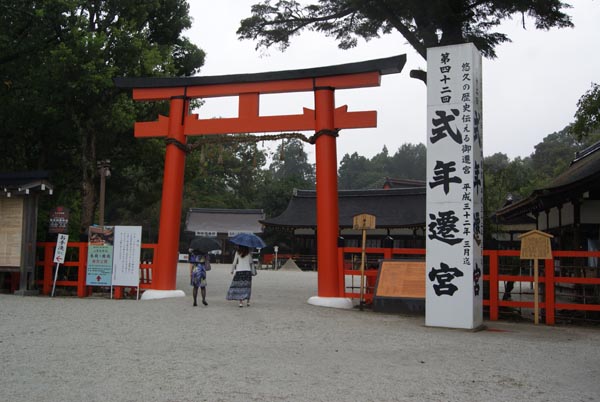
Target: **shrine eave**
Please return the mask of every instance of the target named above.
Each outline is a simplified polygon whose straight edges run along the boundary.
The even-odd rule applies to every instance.
[[[394,74],[401,72],[406,62],[406,54],[391,57],[337,65],[312,68],[258,73],[211,76],[179,77],[118,77],[113,80],[118,88],[128,89],[139,88],[156,88],[181,87],[249,83],[292,80],[359,74],[371,72],[377,72],[381,75]]]

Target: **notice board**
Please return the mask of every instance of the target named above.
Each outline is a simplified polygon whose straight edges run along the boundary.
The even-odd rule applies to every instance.
[[[380,264],[373,300],[373,308],[375,311],[416,313],[424,312],[426,288],[425,275],[425,261],[421,260],[382,260]]]
[[[141,244],[142,226],[115,226],[113,260],[113,275],[112,282],[113,286],[126,286],[135,287],[139,286],[139,280],[140,276],[139,272],[140,262]]]

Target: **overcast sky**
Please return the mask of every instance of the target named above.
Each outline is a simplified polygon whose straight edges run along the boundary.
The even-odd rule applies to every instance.
[[[426,91],[423,82],[408,77],[409,70],[417,68],[426,69],[426,62],[409,46],[401,35],[396,33],[366,42],[361,39],[356,49],[340,50],[333,38],[307,31],[296,37],[284,53],[275,48],[255,51],[255,42],[238,40],[236,33],[240,20],[250,15],[250,6],[260,0],[189,1],[193,27],[185,34],[208,54],[200,75],[207,76],[287,70],[333,65],[407,54],[407,63],[402,73],[382,76],[381,87],[336,91],[336,106],[349,105],[349,111],[374,110],[378,112],[378,128],[342,130],[337,142],[338,162],[346,154],[356,153],[369,158],[380,152],[385,144],[392,155],[403,143],[426,143]],[[573,121],[577,101],[591,86],[592,82],[600,83],[600,2],[596,0],[571,0],[573,8],[567,11],[573,18],[575,29],[535,30],[533,20],[526,20],[526,30],[522,29],[521,18],[507,21],[497,30],[507,34],[513,41],[496,47],[497,60],[483,60],[484,155],[488,156],[498,152],[505,153],[511,158],[529,156],[546,135],[560,130]],[[261,115],[286,114],[300,114],[303,107],[314,108],[313,93],[261,96]],[[209,99],[200,112],[200,117],[234,117],[237,112],[237,98]],[[306,145],[305,150],[314,163],[314,147]]]

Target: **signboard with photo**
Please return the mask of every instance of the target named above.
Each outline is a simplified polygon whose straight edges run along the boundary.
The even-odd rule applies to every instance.
[[[86,285],[91,286],[111,286],[113,259],[114,227],[110,226],[98,227],[94,226],[89,228],[88,255],[87,266]]]

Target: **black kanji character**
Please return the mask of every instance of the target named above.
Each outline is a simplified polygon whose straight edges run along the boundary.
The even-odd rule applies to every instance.
[[[465,274],[457,268],[451,268],[446,264],[442,262],[439,269],[432,268],[428,275],[430,281],[437,281],[438,284],[433,285],[434,290],[437,296],[446,295],[452,296],[459,288],[451,282],[457,277],[461,277]]]
[[[456,176],[452,177],[451,178],[450,174],[456,171],[455,164],[456,166],[456,162],[451,162],[445,163],[442,161],[436,161],[436,165],[434,171],[433,181],[429,183],[430,189],[443,184],[444,192],[448,195],[450,183],[462,183],[462,179]]]
[[[431,142],[435,143],[439,140],[449,136],[458,144],[462,144],[462,135],[458,129],[454,132],[449,123],[455,120],[455,116],[459,116],[460,112],[458,109],[451,109],[452,115],[447,115],[445,111],[434,111],[439,118],[433,118],[432,123],[434,127],[432,130]]]
[[[429,214],[431,221],[428,227],[431,234],[428,235],[429,239],[442,241],[450,245],[454,245],[459,243],[464,239],[460,238],[456,238],[453,233],[457,233],[460,231],[456,228],[456,224],[459,220],[456,216],[454,210],[450,210],[445,212],[438,212],[438,217],[434,214]]]

